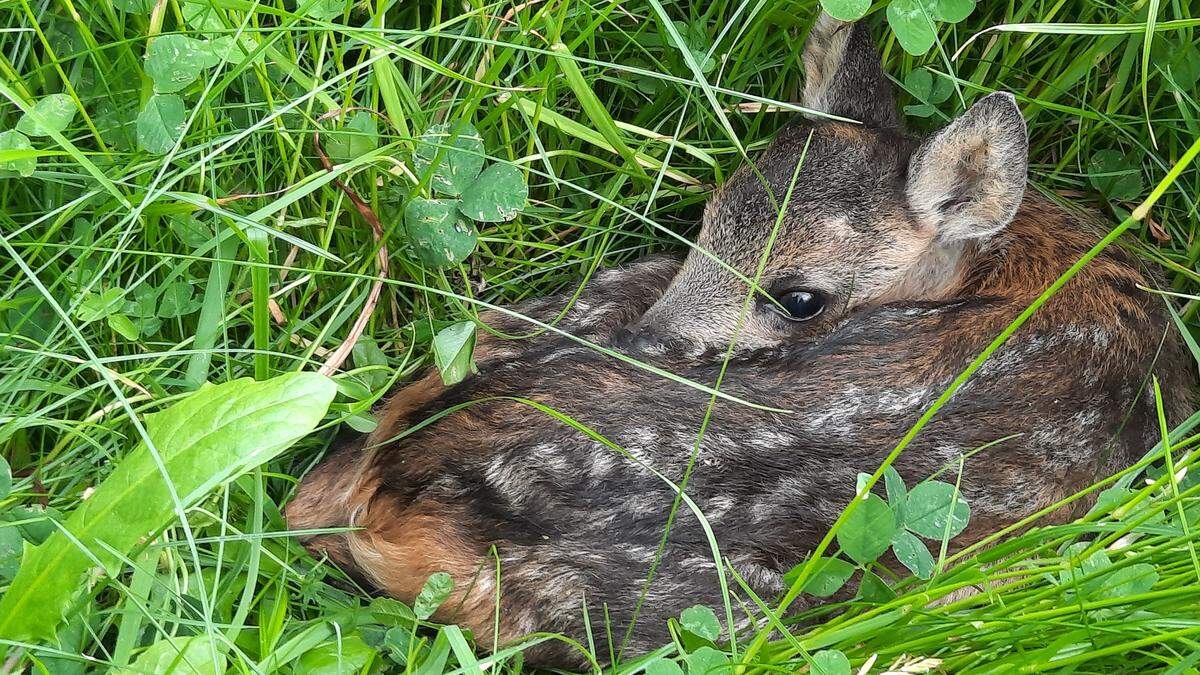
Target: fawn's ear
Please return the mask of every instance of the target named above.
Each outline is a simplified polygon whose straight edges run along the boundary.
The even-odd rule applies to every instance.
[[[899,122],[891,85],[883,73],[880,60],[864,24],[860,22],[855,24],[839,21],[822,12],[809,34],[803,55],[806,76],[803,105],[809,109],[861,121],[865,126],[882,128],[898,126]]]
[[[1011,222],[1023,197],[1027,178],[1028,142],[1026,126],[1012,94],[999,92],[984,97],[945,128],[923,142],[910,160],[907,190],[908,201],[923,226],[936,228],[938,240],[948,242],[987,237],[998,232]]]

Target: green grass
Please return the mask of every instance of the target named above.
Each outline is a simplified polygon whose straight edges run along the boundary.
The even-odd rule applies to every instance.
[[[518,5],[466,3],[214,0],[219,24],[188,28],[181,0],[59,0],[43,3],[15,0],[0,8],[0,132],[15,128],[23,110],[50,94],[65,94],[77,112],[63,132],[31,138],[35,154],[0,148],[2,169],[38,153],[35,173],[0,180],[0,448],[16,475],[14,491],[0,503],[0,582],[8,585],[17,566],[12,531],[36,542],[134,449],[139,433],[131,420],[172,404],[204,382],[319,369],[354,324],[377,271],[372,230],[319,162],[310,139],[319,126],[325,148],[366,143],[366,153],[337,171],[382,216],[390,275],[324,427],[288,453],[212,494],[106,580],[88,578],[96,594],[70,614],[55,643],[7,644],[6,671],[91,673],[130,664],[163,637],[219,630],[232,672],[340,672],[367,658],[378,671],[419,673],[524,671],[516,649],[476,661],[461,630],[415,623],[403,609],[346,594],[288,538],[278,509],[343,421],[369,426],[369,405],[429,362],[431,329],[472,317],[479,301],[502,304],[569,286],[595,268],[685,244],[707,193],[788,120],[803,83],[799,54],[816,9],[813,2],[620,3],[549,0]],[[1070,523],[1000,533],[986,545],[941,561],[933,580],[897,580],[893,597],[816,610],[786,632],[739,636],[736,654],[747,673],[787,672],[834,648],[871,672],[928,658],[950,671],[1195,672],[1200,662],[1197,471],[1174,481],[1200,439],[1195,416],[1120,480],[1113,507]],[[1181,325],[1199,332],[1200,172],[1194,164],[1170,173],[1200,137],[1196,3],[1012,2],[978,7],[964,22],[939,29],[939,44],[921,58],[906,54],[885,26],[883,2],[868,17],[881,41],[887,72],[925,97],[911,73],[926,66],[953,90],[908,124],[919,131],[940,124],[986,91],[1016,92],[1031,130],[1031,176],[1036,189],[1094,209],[1130,229],[1118,240],[1165,267]],[[433,122],[472,121],[492,162],[511,162],[527,173],[530,205],[512,222],[482,225],[478,248],[466,263],[430,270],[411,258],[399,208],[429,181],[408,179],[414,139]],[[159,156],[139,149],[135,120],[154,92],[143,67],[148,38],[180,32],[231,42],[234,54],[179,92],[187,127],[181,143]],[[357,106],[382,113],[377,137],[330,136],[338,121],[316,119],[331,109]],[[697,637],[679,631],[655,656],[685,664],[696,661]],[[1126,576],[1127,586],[1085,595],[1081,587]],[[983,592],[931,606],[929,602],[968,586]],[[1104,547],[1113,566],[1095,572],[1089,558]],[[1128,218],[1158,184],[1162,189],[1153,208]],[[618,673],[639,673],[646,660],[620,664]],[[773,622],[773,597],[756,610]]]

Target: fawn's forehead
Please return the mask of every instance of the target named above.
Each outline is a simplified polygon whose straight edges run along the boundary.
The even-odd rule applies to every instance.
[[[898,222],[894,215],[903,209],[903,187],[913,143],[895,130],[873,129],[847,123],[799,121],[786,127],[754,163],[758,173],[746,166],[737,171],[710,204],[708,216],[711,244],[719,244],[726,236],[741,239],[771,231],[795,175],[795,183],[779,233],[788,239],[809,238],[825,241],[873,234]]]

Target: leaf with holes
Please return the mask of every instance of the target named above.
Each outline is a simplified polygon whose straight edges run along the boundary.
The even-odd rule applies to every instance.
[[[157,37],[151,43],[145,58],[145,71],[153,82],[155,91],[159,93],[173,93],[181,91],[197,79],[202,71],[216,65],[220,61],[213,53],[209,45],[203,41],[180,34],[170,34]]]
[[[473,353],[475,341],[475,324],[469,321],[454,324],[443,329],[434,336],[432,344],[434,359],[445,385],[450,386],[463,380],[469,372],[474,372]]]
[[[324,150],[334,164],[345,164],[378,148],[379,134],[377,120],[373,114],[365,111],[357,111],[341,129],[327,132],[324,141]]]
[[[967,527],[971,510],[961,494],[956,494],[956,486],[940,481],[927,481],[917,485],[908,493],[905,526],[914,533],[933,540],[941,540],[955,537]]]
[[[1158,580],[1159,576],[1153,565],[1148,563],[1137,563],[1114,571],[1104,576],[1103,581],[1097,588],[1097,596],[1101,598],[1123,598],[1148,592]]]
[[[695,605],[684,610],[680,616],[680,625],[687,631],[701,638],[714,642],[720,635],[721,629],[720,624],[714,612],[710,607],[703,605]]]
[[[185,121],[184,102],[179,96],[172,94],[165,95],[155,94],[148,101],[137,117],[136,125],[138,145],[150,153],[161,155],[169,152],[182,135]]]
[[[844,553],[852,559],[861,564],[872,562],[888,548],[896,528],[895,516],[884,500],[873,494],[869,494],[862,500],[837,532],[837,540]]]
[[[838,650],[821,650],[812,655],[811,675],[851,675],[851,664],[845,654]]]
[[[870,0],[821,0],[820,4],[826,13],[835,18],[844,21],[854,21],[864,16],[870,7]]]
[[[65,94],[52,94],[41,99],[32,107],[30,111],[23,114],[16,126],[17,130],[29,136],[47,136],[53,133],[60,133],[66,129],[74,118],[77,111],[75,104],[71,97]]]
[[[453,590],[454,583],[450,575],[444,572],[438,572],[433,574],[428,578],[414,601],[413,610],[416,616],[422,620],[429,619],[445,601]]]
[[[923,0],[892,0],[886,10],[887,20],[903,49],[913,55],[923,55],[935,44],[936,37],[931,9]]]
[[[897,560],[917,576],[922,579],[929,579],[932,575],[935,566],[935,562],[930,552],[924,543],[911,533],[904,530],[899,530],[893,535],[892,548]]]
[[[463,214],[478,222],[504,222],[512,220],[525,207],[528,197],[528,189],[521,171],[511,164],[494,164],[486,170],[463,192],[459,208]]]
[[[415,258],[428,267],[437,268],[448,267],[463,261],[475,250],[478,236],[472,224],[464,220],[458,213],[458,200],[430,200],[415,197],[405,206],[404,223],[410,246]]]
[[[815,570],[805,583],[802,591],[817,597],[829,597],[841,589],[854,572],[856,568],[850,563],[839,558],[832,558],[822,557],[817,561]],[[794,583],[807,562],[802,562],[784,575],[784,582],[790,586]]]
[[[1110,199],[1121,201],[1129,201],[1138,197],[1143,190],[1142,173],[1136,161],[1117,150],[1108,149],[1099,151],[1092,156],[1088,164],[1089,179],[1094,187]]]
[[[30,140],[23,134],[14,130],[10,130],[0,133],[0,177],[16,174],[25,177],[32,175],[36,169],[37,155]]]
[[[413,151],[413,163],[417,175],[422,178],[432,169],[431,187],[444,195],[457,197],[472,184],[479,175],[484,163],[484,147],[478,131],[469,123],[460,122],[456,125],[440,124],[429,127],[418,140]]]

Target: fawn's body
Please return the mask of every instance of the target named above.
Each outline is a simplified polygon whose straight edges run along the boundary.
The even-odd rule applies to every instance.
[[[705,385],[716,383],[730,341],[736,345],[719,389],[735,397],[791,411],[777,414],[718,399],[685,491],[704,513],[733,569],[764,599],[783,590],[782,574],[805,557],[854,494],[856,473],[872,470],[969,362],[1057,277],[1097,241],[1096,230],[1076,215],[1024,190],[1024,126],[1018,143],[1009,100],[989,96],[943,133],[918,146],[890,127],[890,99],[857,104],[838,89],[846,82],[884,86],[864,36],[826,22],[810,38],[808,102],[869,123],[863,127],[831,122],[805,123],[787,129],[758,163],[773,193],[783,195],[797,174],[797,216],[784,222],[762,283],[792,315],[783,320],[769,303],[731,314],[748,291],[743,281],[694,252],[686,261],[658,256],[598,275],[559,327]],[[445,390],[434,373],[400,390],[379,412],[381,424],[361,446],[340,450],[306,477],[287,513],[292,528],[357,527],[354,532],[308,538],[306,546],[389,595],[411,601],[431,572],[450,572],[457,587],[438,618],[468,625],[483,644],[496,631],[502,644],[534,631],[561,632],[582,639],[585,604],[598,643],[606,643],[605,608],[617,642],[628,626],[656,556],[676,491],[648,466],[675,483],[684,478],[711,396],[556,336],[526,342],[482,341],[477,351],[481,374]],[[1157,372],[1169,406],[1187,406],[1193,377],[1160,299],[1136,287],[1153,284],[1131,255],[1111,247],[1080,272],[965,384],[895,463],[902,476],[914,483],[944,468],[957,475],[974,517],[959,546],[1034,513],[1134,460],[1155,442],[1158,427],[1148,377]],[[694,604],[721,605],[711,548],[697,519],[684,506],[673,526],[629,647],[640,652],[665,640],[665,619]],[[758,178],[741,172],[713,202],[699,241],[744,275],[751,275],[766,238],[728,230],[775,221]],[[548,641],[528,654],[541,663],[577,664],[579,655],[562,643]],[[625,455],[519,398],[555,409],[624,449]],[[564,298],[548,298],[516,309],[545,320],[560,310]],[[449,406],[482,399],[424,428],[393,438]],[[488,321],[514,331],[522,322],[495,315]],[[1008,161],[1020,152],[1019,189]],[[875,163],[863,177],[862,157]]]

